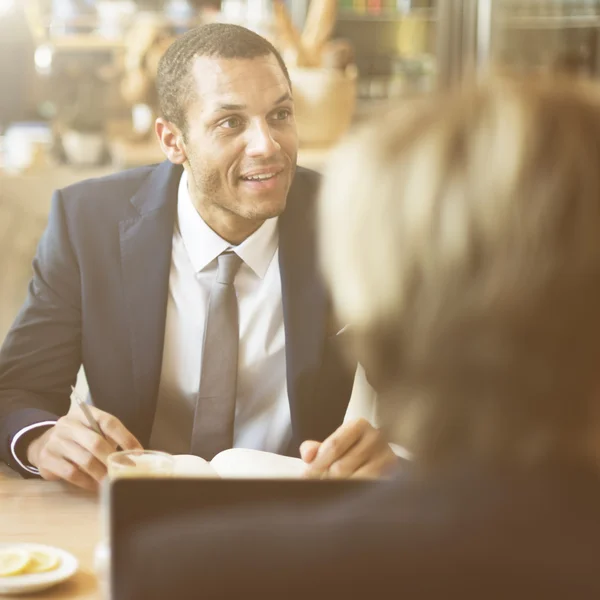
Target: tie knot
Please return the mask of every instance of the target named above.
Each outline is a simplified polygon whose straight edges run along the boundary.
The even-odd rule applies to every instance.
[[[234,284],[233,283],[235,276],[241,265],[242,260],[236,253],[228,251],[218,256],[218,263],[217,282],[221,284],[228,285]]]

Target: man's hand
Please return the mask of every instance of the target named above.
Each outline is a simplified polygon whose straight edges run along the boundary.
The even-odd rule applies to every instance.
[[[386,442],[380,431],[376,429],[365,419],[358,419],[343,424],[328,438],[324,442],[306,441],[300,447],[301,458],[309,465],[304,476],[311,478],[376,478],[387,474],[397,465],[399,460]]]
[[[124,450],[135,449],[142,449],[141,444],[124,426],[117,418],[90,405],[90,410],[107,439],[103,438],[91,429],[82,411],[76,404],[72,404],[69,413],[58,420],[56,424],[30,443],[27,449],[27,459],[31,465],[39,469],[41,476],[47,480],[64,480],[81,488],[93,491],[97,490],[99,483],[107,474],[106,463],[108,455],[116,450],[117,446],[121,446]]]

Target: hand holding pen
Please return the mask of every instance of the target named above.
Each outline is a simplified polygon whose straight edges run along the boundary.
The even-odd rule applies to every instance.
[[[41,476],[48,480],[63,480],[84,489],[97,490],[99,484],[106,475],[106,458],[119,447],[126,450],[142,449],[141,444],[116,417],[84,402],[75,391],[74,400],[68,413],[38,437],[31,441],[27,449],[27,459],[32,466],[38,468]]]
[[[99,435],[106,440],[107,438],[101,428],[99,424],[94,417],[89,405],[85,402],[81,396],[73,386],[71,386],[72,396],[71,394],[71,399],[75,401],[81,410],[85,417],[91,429]],[[116,450],[122,450],[122,446],[117,446]]]

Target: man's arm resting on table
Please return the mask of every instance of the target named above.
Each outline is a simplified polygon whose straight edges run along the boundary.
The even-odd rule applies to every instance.
[[[0,351],[0,459],[24,476],[30,476],[34,474],[27,462],[23,451],[33,433],[28,436],[31,426],[53,423],[69,410],[69,391],[74,382],[81,363],[81,281],[78,262],[71,241],[70,231],[77,228],[69,222],[61,192],[55,192],[46,229],[40,241],[33,263],[33,274],[25,302],[6,338]]]

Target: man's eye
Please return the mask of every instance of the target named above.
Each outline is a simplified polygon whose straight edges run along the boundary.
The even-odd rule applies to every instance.
[[[220,126],[226,128],[230,129],[234,129],[240,127],[242,124],[242,120],[238,117],[231,117],[221,122]]]
[[[275,114],[275,119],[278,120],[285,120],[289,118],[292,112],[288,109],[280,109],[282,110],[278,110]]]

